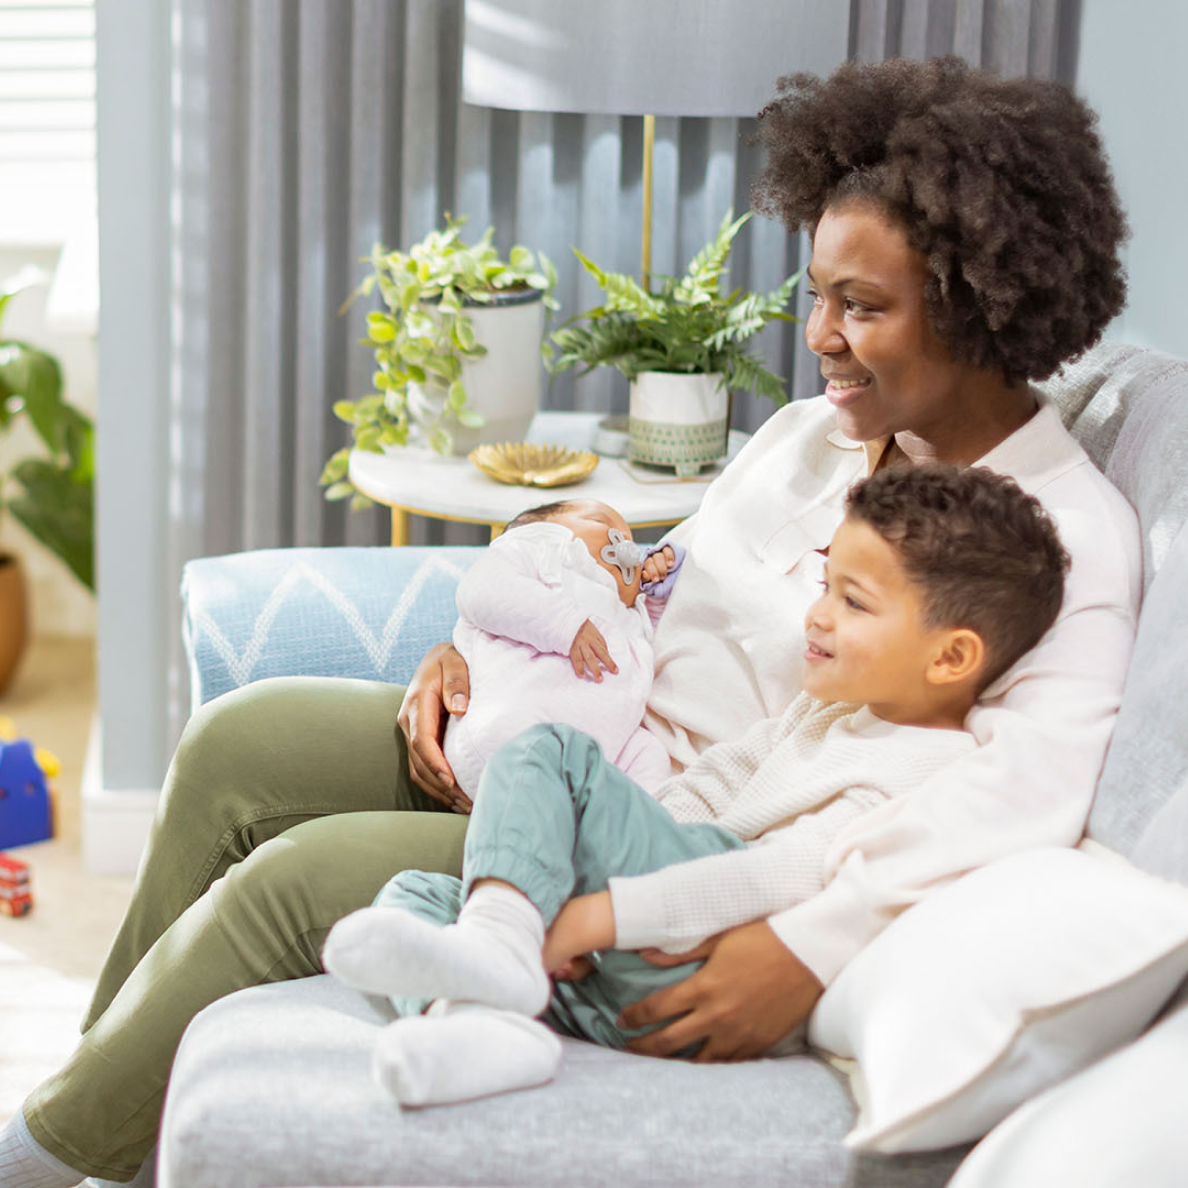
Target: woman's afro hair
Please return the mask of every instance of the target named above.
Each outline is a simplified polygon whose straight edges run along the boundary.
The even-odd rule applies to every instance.
[[[1095,114],[1063,84],[1031,79],[1004,80],[949,55],[922,63],[900,60],[842,66],[826,79],[799,73],[779,80],[776,98],[760,113],[758,137],[768,159],[751,193],[756,209],[794,230],[804,225],[812,234],[828,205],[853,199],[873,202],[904,227],[911,245],[928,259],[926,298],[931,324],[958,360],[1003,373],[1007,380],[1042,379],[1095,343],[1125,302],[1125,278],[1118,253],[1128,231],[1097,132]]]

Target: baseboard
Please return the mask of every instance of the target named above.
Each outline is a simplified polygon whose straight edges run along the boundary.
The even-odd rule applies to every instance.
[[[81,809],[81,844],[84,870],[93,875],[135,874],[157,806],[158,789],[111,790],[103,788],[99,722],[97,717],[92,726],[80,789]]]

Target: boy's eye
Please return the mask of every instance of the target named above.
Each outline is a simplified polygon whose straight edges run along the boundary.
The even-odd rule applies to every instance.
[[[848,596],[844,599],[846,604],[850,609],[858,611],[865,611],[867,608],[852,596]]]

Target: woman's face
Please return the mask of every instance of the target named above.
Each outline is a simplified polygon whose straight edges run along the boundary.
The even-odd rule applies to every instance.
[[[806,343],[821,360],[821,372],[828,382],[824,393],[837,410],[839,428],[852,440],[865,441],[901,433],[912,433],[927,442],[944,443],[959,429],[967,408],[984,395],[986,373],[956,362],[929,324],[925,304],[926,260],[909,245],[904,229],[876,207],[854,200],[826,209],[816,229],[807,280],[814,304],[806,325]]]

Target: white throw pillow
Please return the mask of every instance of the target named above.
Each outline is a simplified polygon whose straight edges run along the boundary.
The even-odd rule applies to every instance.
[[[1188,1180],[1188,1104],[1183,1090],[1188,1061],[1188,1009],[1185,1005],[1137,1040],[1021,1107],[993,1130],[964,1161],[947,1188],[1052,1188],[1063,1183],[1083,1188],[1181,1188]]]
[[[905,912],[847,966],[822,998],[810,1022],[810,1043],[858,1065],[852,1081],[861,1116],[846,1145],[888,1153],[937,1149],[979,1139],[1022,1102],[1140,1034],[1188,973],[1188,888],[1151,877],[1118,858],[1053,847],[1008,857],[967,875]]]

